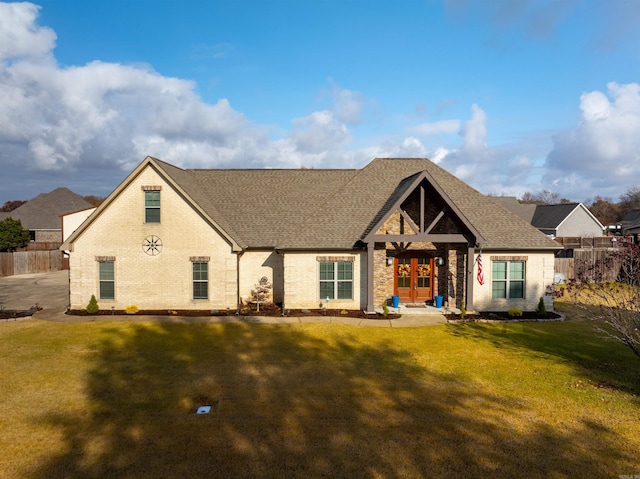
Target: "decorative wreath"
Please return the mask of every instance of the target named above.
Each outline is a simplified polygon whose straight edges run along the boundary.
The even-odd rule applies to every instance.
[[[398,275],[401,276],[409,276],[410,274],[410,265],[408,264],[400,264],[398,267]]]
[[[430,274],[430,265],[426,264],[424,264],[418,266],[418,276],[423,277],[429,276]]]

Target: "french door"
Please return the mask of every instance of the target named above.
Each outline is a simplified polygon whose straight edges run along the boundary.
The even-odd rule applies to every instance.
[[[434,259],[424,256],[401,256],[395,258],[395,270],[394,293],[399,296],[401,302],[422,302],[433,299],[433,273]]]

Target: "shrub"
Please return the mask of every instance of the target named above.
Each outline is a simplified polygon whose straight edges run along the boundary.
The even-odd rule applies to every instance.
[[[98,313],[99,309],[99,306],[96,298],[93,294],[90,299],[89,303],[86,308],[87,312],[90,314],[94,314]]]
[[[515,307],[508,310],[508,316],[511,317],[522,317],[523,313],[521,309]]]
[[[536,316],[539,318],[545,318],[547,315],[547,311],[544,302],[543,297],[540,297],[540,298],[536,311]]]
[[[389,309],[387,304],[387,300],[386,299],[383,303],[382,310],[382,314],[385,319],[387,317],[389,313]]]
[[[139,308],[134,304],[135,305],[130,305],[125,307],[125,310],[126,314],[130,315],[134,315],[138,313],[139,312]]]
[[[466,316],[466,304],[464,299],[461,300],[460,309],[460,317],[463,318]]]

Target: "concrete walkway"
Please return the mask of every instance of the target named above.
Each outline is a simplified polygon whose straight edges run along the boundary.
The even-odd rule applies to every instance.
[[[68,287],[69,277],[67,270],[54,272],[0,277],[0,309],[24,311],[36,306],[43,309],[34,314],[33,318],[41,320],[60,322],[118,321],[135,322],[208,323],[244,323],[277,324],[331,323],[383,327],[416,327],[440,324],[448,322],[443,314],[444,310],[431,307],[419,308],[390,308],[391,313],[398,313],[402,316],[397,319],[371,319],[327,316],[291,317],[230,316],[210,316],[198,317],[176,316],[150,316],[146,315],[118,316],[101,315],[97,316],[77,316],[65,314],[68,303]]]

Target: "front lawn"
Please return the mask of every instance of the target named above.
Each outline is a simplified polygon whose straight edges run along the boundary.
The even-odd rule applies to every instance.
[[[0,478],[104,478],[278,477],[449,478],[472,477],[609,478],[640,473],[640,362],[621,344],[596,338],[587,321],[487,324],[474,323],[397,329],[326,324],[307,325],[131,323],[121,322],[51,323],[35,320],[0,323]],[[200,405],[211,405],[210,414],[194,414]]]

